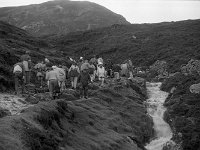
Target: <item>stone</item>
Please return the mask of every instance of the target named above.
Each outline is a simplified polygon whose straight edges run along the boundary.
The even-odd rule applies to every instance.
[[[11,115],[11,112],[8,110],[0,107],[0,118],[10,115]]]
[[[196,84],[191,85],[189,89],[191,93],[198,94],[200,93],[200,83]]]

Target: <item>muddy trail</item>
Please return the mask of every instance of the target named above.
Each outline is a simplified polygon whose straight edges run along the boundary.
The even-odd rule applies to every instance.
[[[146,109],[143,103],[146,99],[146,92],[145,85],[142,86],[135,82],[124,79],[118,82],[112,82],[104,88],[100,88],[95,84],[90,86],[89,95],[89,99],[79,99],[77,91],[67,90],[58,100],[47,100],[48,96],[41,94],[35,95],[35,99],[40,101],[36,104],[30,104],[28,101],[34,97],[30,97],[25,99],[12,96],[9,97],[5,95],[3,99],[9,99],[9,101],[15,101],[16,105],[12,107],[11,106],[3,107],[8,109],[13,113],[8,114],[0,119],[0,150],[58,150],[138,150],[143,150],[145,145],[153,135],[153,122],[151,118],[147,113]]]
[[[2,112],[1,116],[2,118],[2,115],[13,115],[17,114],[16,115],[20,114],[20,112],[24,109],[28,108],[29,107],[33,105],[25,101],[25,98],[10,94],[0,94],[0,104],[1,114]]]

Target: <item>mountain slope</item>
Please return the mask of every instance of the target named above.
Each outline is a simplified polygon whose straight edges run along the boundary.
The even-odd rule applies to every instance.
[[[109,26],[113,24],[130,24],[120,15],[116,14],[102,6],[89,2],[82,2],[63,0],[58,0],[56,1],[51,1],[40,4],[24,6],[16,7],[10,7],[0,8],[0,19],[23,29],[32,33],[37,36],[39,35],[56,34],[63,34],[74,31],[79,31],[97,28],[102,27]]]
[[[10,25],[1,21],[0,22],[0,90],[5,90],[5,87],[9,87],[13,80],[12,73],[12,67],[15,63],[19,61],[20,57],[26,50],[30,50],[32,54],[32,56],[35,61],[43,58],[45,54],[39,50],[42,48],[48,46],[48,44],[42,40],[37,38],[32,37],[32,36],[23,30],[20,29],[16,27]]]
[[[169,64],[171,71],[177,71],[183,63],[187,63],[189,59],[193,58],[200,59],[200,20],[189,20],[187,21],[173,22],[153,24],[144,24],[122,25],[113,25],[113,26],[90,31],[85,32],[81,32],[71,33],[67,35],[59,37],[49,37],[49,40],[54,44],[56,49],[66,52],[66,54],[73,56],[84,56],[87,58],[89,58],[95,54],[103,57],[105,60],[110,59],[117,63],[122,63],[126,59],[131,58],[135,66],[148,66],[153,64],[157,60],[166,60]]]
[[[65,62],[64,58],[60,57],[60,53],[52,50],[50,47],[50,44],[43,40],[44,39],[34,37],[25,31],[14,26],[8,24],[4,22],[0,21],[0,91],[4,90],[3,91],[7,90],[6,88],[14,87],[13,86],[13,80],[14,80],[12,72],[13,66],[15,63],[19,62],[20,58],[21,55],[25,53],[28,49],[31,53],[32,62],[35,64],[39,61],[44,60],[45,57],[47,57],[54,63]]]

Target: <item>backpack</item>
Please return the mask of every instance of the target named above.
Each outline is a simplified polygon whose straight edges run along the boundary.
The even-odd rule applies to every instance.
[[[66,78],[65,71],[64,69],[58,68],[57,72],[58,72],[59,81],[65,81]]]
[[[71,69],[70,73],[69,71],[69,76],[72,77],[78,77],[79,73],[76,67],[75,69]]]
[[[23,61],[23,64],[25,71],[29,71],[29,65],[30,65],[28,61]]]
[[[89,74],[93,74],[94,72],[94,68],[89,68]]]

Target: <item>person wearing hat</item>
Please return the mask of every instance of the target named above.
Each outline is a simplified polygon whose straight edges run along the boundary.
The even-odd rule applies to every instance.
[[[103,63],[101,62],[99,62],[97,69],[97,75],[100,82],[101,80],[101,82],[100,86],[104,86],[105,75],[106,73],[104,66],[103,68]]]
[[[48,69],[50,70],[46,73],[46,80],[48,81],[48,85],[50,94],[50,97],[53,99],[55,99],[56,92],[59,86],[58,83],[58,77],[59,79],[57,72],[53,69],[56,69],[56,66],[51,66],[53,67]]]
[[[30,82],[30,71],[31,73],[30,66],[31,62],[30,51],[26,51],[26,53],[25,54],[21,56],[21,61],[22,61],[25,72],[25,79],[24,80],[25,84],[29,84]]]
[[[20,63],[16,63],[14,66],[13,70],[15,85],[15,92],[18,96],[19,92],[19,87],[21,84],[22,89],[21,87],[22,91],[22,95],[24,92],[24,81],[23,83],[24,77],[24,68],[22,62],[18,62]]]
[[[79,70],[81,70],[81,67],[84,62],[84,61],[83,57],[80,57],[78,64]]]

